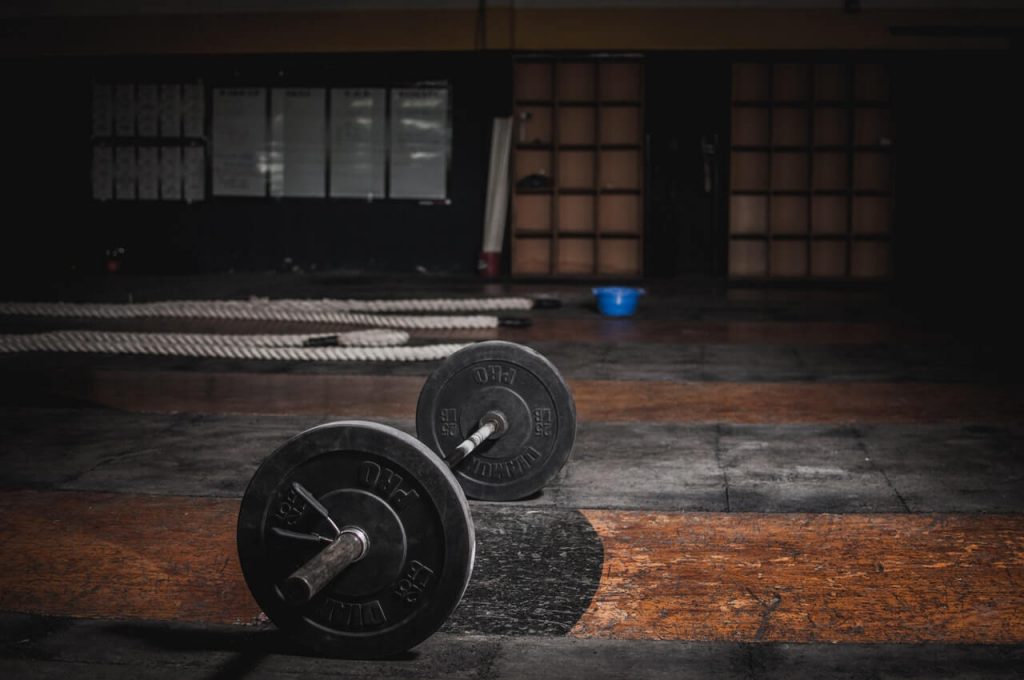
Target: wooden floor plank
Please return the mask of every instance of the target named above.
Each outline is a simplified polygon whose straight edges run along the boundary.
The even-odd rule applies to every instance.
[[[701,344],[762,344],[807,345],[832,344],[856,345],[915,341],[936,341],[935,337],[905,326],[875,322],[842,322],[820,321],[699,321],[640,319],[536,317],[528,329],[498,329],[501,338],[515,341],[536,340],[555,340],[577,342],[633,342]]]
[[[961,384],[909,383],[677,383],[665,381],[611,381],[582,380],[571,381],[580,415],[585,420],[635,422],[724,422],[742,424],[823,423],[907,423],[1020,422],[1024,393],[1020,387]]]
[[[882,322],[742,320],[695,320],[626,318],[546,316],[534,314],[530,326],[475,329],[417,329],[416,338],[446,339],[451,341],[501,339],[517,342],[542,341],[565,341],[589,343],[625,342],[712,344],[858,345],[899,342],[934,342],[943,340],[942,335],[930,334],[906,325]],[[69,322],[67,318],[19,317],[0,319],[0,328],[5,332],[38,332],[66,329],[72,324],[76,328],[91,328],[114,331],[245,334],[325,334],[338,332],[339,324],[319,323],[189,318],[79,319]]]
[[[811,642],[908,642],[1012,643],[1024,638],[1024,516],[945,515],[705,514],[666,514],[584,510],[605,545],[604,573],[590,608],[572,631],[576,636],[600,638]]]
[[[574,636],[596,638],[754,641],[1023,643],[1024,627],[1024,515],[836,515],[704,513],[678,514],[620,511],[584,511],[604,543],[605,558],[602,579],[590,607],[573,629]],[[100,493],[13,491],[0,493],[0,610],[61,616],[120,619],[136,618],[207,623],[250,623],[259,613],[243,583],[235,556],[234,532],[237,500],[136,496]]]
[[[932,383],[762,383],[570,380],[581,420],[612,422],[725,422],[743,424],[821,423],[1020,423],[1024,394],[1023,386]],[[417,376],[388,376],[219,372],[98,370],[92,371],[56,370],[28,376],[11,384],[18,397],[28,390],[130,411],[308,415],[348,417],[412,418],[424,378]]]
[[[211,498],[135,496],[104,493],[0,492],[0,610],[82,618],[141,619],[225,623],[254,623],[260,612],[244,584],[234,546],[238,501]]]

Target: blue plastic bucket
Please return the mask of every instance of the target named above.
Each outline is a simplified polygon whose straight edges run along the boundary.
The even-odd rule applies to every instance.
[[[641,288],[617,287],[601,287],[593,289],[593,293],[596,297],[599,311],[606,316],[619,317],[630,316],[635,312],[639,296],[647,292]]]

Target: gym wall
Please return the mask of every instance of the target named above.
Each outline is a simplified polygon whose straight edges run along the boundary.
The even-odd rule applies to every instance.
[[[893,272],[899,279],[990,276],[992,254],[1009,259],[1007,209],[1012,195],[1006,175],[992,170],[1017,141],[1009,83],[1020,56],[1011,28],[1024,25],[1024,13],[1013,11],[908,11],[641,9],[490,9],[483,16],[469,9],[277,14],[209,14],[163,16],[0,18],[0,52],[6,101],[0,119],[8,139],[2,173],[7,215],[8,270],[100,270],[107,249],[126,247],[125,271],[164,272],[336,268],[360,271],[473,273],[479,248],[491,117],[511,112],[513,54],[611,52],[643,53],[646,64],[644,109],[649,140],[646,221],[646,273],[654,276],[727,274],[727,206],[700,200],[700,135],[728,129],[731,63],[740,60],[808,59],[815,51],[880,56],[896,66],[893,115],[898,127]],[[207,88],[225,85],[345,87],[400,85],[422,80],[446,80],[452,89],[453,137],[449,206],[422,206],[415,202],[320,199],[244,199],[213,197],[195,204],[93,202],[89,193],[91,84],[121,79],[138,82],[182,82],[201,78]]]
[[[9,208],[27,216],[32,227],[11,233],[20,242],[17,266],[99,269],[108,249],[125,248],[124,270],[157,273],[302,268],[410,272],[421,266],[430,272],[461,273],[473,271],[479,249],[491,118],[508,110],[508,58],[500,55],[428,54],[210,56],[206,57],[126,57],[23,59],[5,76],[7,92],[15,93],[16,105],[4,107],[2,123],[12,134],[5,171]],[[449,204],[422,205],[419,201],[304,198],[241,198],[214,196],[193,203],[158,201],[93,201],[89,179],[92,159],[91,106],[92,83],[178,83],[198,80],[207,88],[207,112],[211,87],[395,87],[423,81],[445,81],[451,90],[452,155],[449,167]],[[206,136],[209,141],[211,125],[207,119]]]

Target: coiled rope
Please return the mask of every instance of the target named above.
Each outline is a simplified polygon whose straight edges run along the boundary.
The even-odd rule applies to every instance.
[[[306,335],[223,335],[152,333],[126,333],[95,331],[61,331],[33,334],[18,334],[0,335],[0,353],[31,352],[62,352],[181,356],[208,358],[293,361],[416,361],[441,359],[467,345],[450,343],[419,346],[395,346],[408,340],[408,334],[402,332],[370,330],[338,335],[338,345],[357,344],[361,346],[314,347],[302,346],[306,341],[323,337]]]

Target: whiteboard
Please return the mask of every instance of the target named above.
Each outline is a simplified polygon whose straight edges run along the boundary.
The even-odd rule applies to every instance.
[[[160,111],[159,106],[159,87],[154,84],[140,84],[137,88],[137,103],[136,107],[137,125],[137,134],[141,137],[156,137],[158,133],[158,124]]]
[[[431,199],[443,199],[447,197],[447,178],[449,157],[448,88],[396,88],[391,91],[391,139],[389,175],[390,179],[389,197],[394,198]]]
[[[92,195],[95,200],[106,201],[113,199],[114,195],[114,155],[112,147],[105,145],[94,145],[92,163]]]
[[[122,84],[114,86],[114,132],[117,137],[133,137],[135,133],[135,89],[134,84]]]
[[[212,156],[212,193],[216,196],[248,196],[261,197],[266,195],[267,147],[266,120],[266,90],[262,88],[218,88],[213,91]],[[189,167],[188,162],[188,150],[186,150],[185,164],[186,182],[186,200],[192,200],[187,191]],[[186,96],[186,136],[188,132],[187,100]]]
[[[356,197],[371,200],[385,196],[386,139],[386,89],[331,89],[331,133],[330,197]]]
[[[325,94],[324,89],[304,88],[274,88],[271,97],[271,138],[269,158],[270,184],[270,196],[323,198],[325,194],[326,173],[325,132],[326,121]]]
[[[186,202],[205,200],[205,148],[199,144],[192,144],[184,148],[183,155],[183,165],[182,169],[184,198]]]
[[[182,85],[182,111],[184,136],[196,138],[204,137],[205,105],[204,89],[201,81]]]
[[[182,196],[182,148],[177,146],[166,146],[161,148],[160,155],[160,195],[163,200],[181,200]]]
[[[116,146],[114,153],[114,185],[115,197],[119,200],[134,200],[136,196],[136,159],[134,146]]]
[[[165,84],[160,87],[159,117],[160,137],[176,138],[181,136],[181,90],[178,84]]]
[[[159,148],[154,146],[140,146],[137,150],[137,181],[138,199],[143,200],[157,200],[159,196]]]

